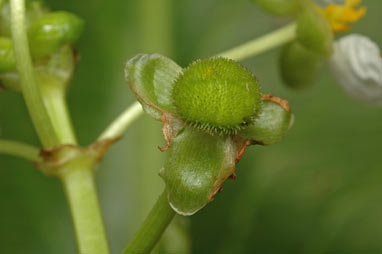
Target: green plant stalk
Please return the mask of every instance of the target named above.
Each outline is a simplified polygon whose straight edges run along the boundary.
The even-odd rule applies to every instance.
[[[25,25],[25,5],[24,0],[10,0],[11,16],[11,32],[14,45],[14,51],[17,69],[20,76],[21,89],[33,123],[39,137],[44,147],[51,147],[57,145],[59,141],[42,99],[40,91],[33,68],[28,43]]]
[[[41,84],[42,97],[46,107],[54,128],[56,130],[60,145],[61,144],[77,144],[77,142],[73,129],[69,113],[67,107],[65,92],[63,88],[58,83],[52,83],[55,80],[50,80],[51,83],[48,84]]]
[[[296,37],[296,23],[291,23],[281,28],[263,36],[223,52],[216,55],[217,56],[229,58],[237,61],[241,61],[247,58],[249,58],[266,51],[291,41]]]
[[[38,148],[31,145],[19,142],[8,140],[1,140],[0,138],[0,154],[5,154],[19,157],[32,161],[37,161],[41,158],[39,158],[39,154],[40,150]]]
[[[11,0],[11,21],[12,37],[14,44],[14,48],[17,67],[20,77],[22,90],[28,109],[37,132],[44,147],[48,148],[61,144],[72,144],[76,145],[76,139],[72,129],[72,126],[65,102],[65,93],[63,89],[45,89],[42,97],[33,68],[29,50],[25,26],[25,5],[24,0]],[[60,175],[60,180],[62,181],[71,210],[75,230],[77,239],[78,249],[81,254],[105,254],[109,253],[107,241],[93,178],[93,168],[95,163],[83,163],[77,161],[73,161],[64,166],[68,168],[60,169],[67,173]],[[58,84],[47,84],[53,86]]]
[[[75,230],[79,253],[84,254],[105,254],[109,253],[108,245],[104,228],[93,177],[92,164],[85,160],[83,161],[80,160],[67,164],[67,173],[61,175],[60,178],[64,187],[69,204]],[[64,167],[62,171],[66,170]]]
[[[153,207],[149,214],[146,218],[141,227],[127,247],[123,253],[126,254],[141,254],[150,253],[171,221],[175,215],[175,213],[168,203],[167,192],[168,191],[164,190]]]

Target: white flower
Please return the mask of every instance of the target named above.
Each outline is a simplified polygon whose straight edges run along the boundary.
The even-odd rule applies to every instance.
[[[356,34],[352,34],[342,38],[334,44],[334,53],[330,61],[330,68],[337,81],[344,89],[344,90],[357,99],[361,100],[370,104],[382,104],[382,59],[380,49],[375,43],[365,36]]]

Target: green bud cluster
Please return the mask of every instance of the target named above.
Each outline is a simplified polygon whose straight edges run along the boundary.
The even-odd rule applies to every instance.
[[[314,81],[319,68],[324,58],[330,57],[333,52],[333,38],[334,36],[328,21],[320,11],[313,1],[307,0],[252,0],[267,12],[273,15],[289,17],[296,20],[296,39],[292,42],[284,47],[281,54],[279,65],[282,79],[287,86],[291,88],[301,89],[309,87]]]
[[[36,70],[38,69],[55,70],[58,72],[53,75],[62,80],[62,69],[67,74],[72,73],[71,67],[66,67],[73,65],[74,58],[72,50],[62,50],[75,43],[78,39],[83,29],[83,21],[75,15],[64,11],[50,12],[41,1],[28,1],[26,4],[26,21],[29,46]],[[16,71],[16,66],[13,49],[13,43],[11,39],[10,28],[10,7],[8,1],[3,1],[0,5],[0,74],[1,86],[11,90],[20,91],[18,75]],[[64,61],[61,64],[57,63],[57,59],[61,59]],[[72,63],[68,63],[67,59],[71,59]],[[41,70],[37,76],[40,76]],[[63,56],[63,51],[66,56]]]
[[[160,149],[163,151],[168,150],[168,157],[160,174],[166,184],[169,202],[172,208],[178,213],[184,215],[190,215],[196,212],[214,199],[215,195],[220,191],[224,182],[229,178],[235,175],[235,165],[241,158],[247,145],[254,144],[269,145],[280,141],[286,134],[292,123],[292,116],[288,103],[272,95],[262,95],[257,79],[245,68],[232,60],[221,58],[212,58],[196,61],[184,69],[179,66],[170,59],[158,54],[144,54],[135,56],[127,62],[125,72],[127,82],[145,111],[154,118],[163,122],[163,127],[162,131],[167,142],[167,146]]]

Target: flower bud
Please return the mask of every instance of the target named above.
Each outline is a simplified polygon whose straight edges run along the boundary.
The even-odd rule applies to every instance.
[[[334,53],[330,61],[330,65],[332,73],[341,87],[352,96],[355,98],[371,104],[382,104],[382,63],[381,52],[378,46],[368,38],[364,36],[356,34],[352,34],[344,37],[335,43],[334,48]]]
[[[46,56],[56,51],[63,45],[67,43],[73,43],[77,41],[82,32],[83,28],[83,21],[75,15],[64,11],[60,11],[56,12],[52,12],[44,15],[33,23],[28,30],[28,34],[31,53],[33,58],[36,59]]]
[[[0,37],[0,73],[3,72],[7,72],[15,70],[16,65],[14,56],[13,45],[12,40],[6,37]]]
[[[297,40],[305,47],[309,50],[315,52],[324,56],[330,56],[332,53],[333,33],[332,33],[330,25],[324,16],[323,16],[315,10],[310,8],[306,8],[303,13],[301,13],[297,20],[297,28],[296,32]]]
[[[288,16],[296,14],[301,8],[302,7],[301,0],[251,0],[254,2],[258,4],[263,9],[271,14],[278,16]]]
[[[284,82],[288,87],[296,89],[303,89],[309,87],[314,81],[316,77],[319,67],[321,66],[322,60],[320,56],[313,52],[308,50],[304,47],[298,42],[294,41],[284,46],[281,53],[280,60],[280,70],[281,76]]]

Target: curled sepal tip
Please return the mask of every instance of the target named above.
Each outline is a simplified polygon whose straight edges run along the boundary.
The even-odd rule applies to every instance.
[[[255,122],[239,133],[238,135],[251,141],[256,144],[265,145],[270,145],[275,143],[283,139],[286,134],[293,123],[293,115],[291,112],[290,107],[288,102],[277,97],[269,94],[263,96],[263,106],[258,118],[256,118]]]
[[[126,63],[125,76],[127,82],[141,104],[146,113],[155,119],[160,120],[162,115],[165,111],[174,112],[172,104],[171,95],[174,81],[178,75],[182,72],[182,68],[170,59],[160,54],[141,54],[132,58]]]
[[[168,157],[163,168],[160,170],[160,175],[165,182],[168,190],[168,197],[171,207],[178,213],[182,215],[192,215],[209,203],[220,190],[222,185],[227,178],[234,174],[235,161],[242,146],[246,146],[245,143],[234,141],[231,137],[215,135],[213,136],[190,127],[184,127],[174,139],[172,144],[168,151]]]
[[[82,19],[71,13],[63,11],[58,11],[45,14],[38,19],[29,27],[28,32],[28,36],[32,58],[37,59],[46,56],[54,52],[58,49],[63,45],[68,43],[71,44],[76,42],[80,36],[82,32],[84,23]]]

